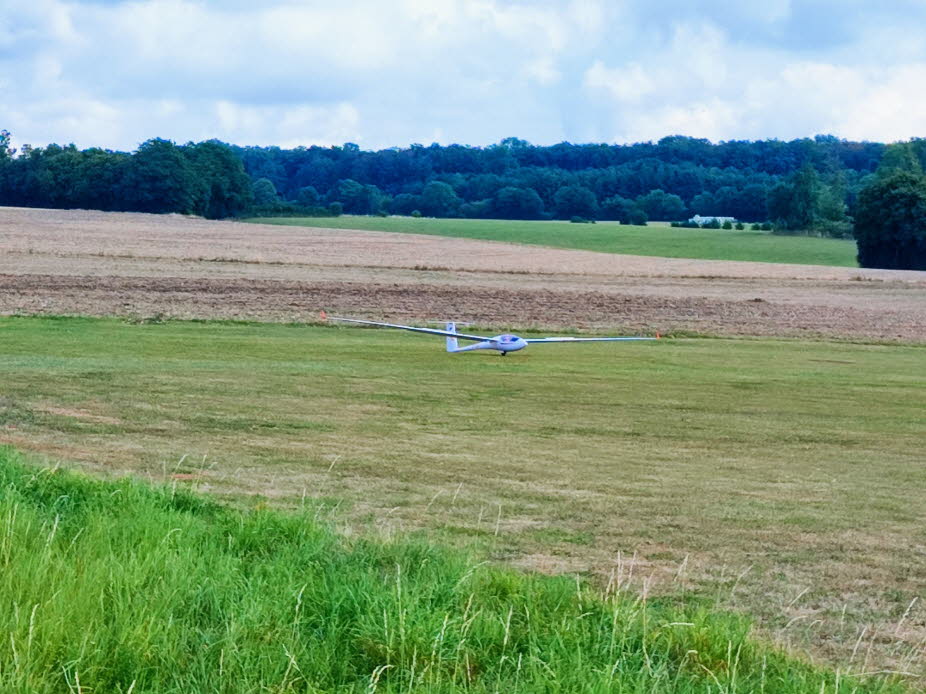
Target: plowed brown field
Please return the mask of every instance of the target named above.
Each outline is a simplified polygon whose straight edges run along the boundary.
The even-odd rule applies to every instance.
[[[501,326],[697,332],[730,335],[824,336],[926,342],[926,273],[721,261],[687,260],[627,256],[418,235],[213,222],[177,216],[0,208],[0,313],[113,315],[134,317],[233,318],[274,321],[313,321],[321,308],[345,314],[401,320],[456,319]]]

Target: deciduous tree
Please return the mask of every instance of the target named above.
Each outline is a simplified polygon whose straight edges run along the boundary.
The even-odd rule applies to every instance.
[[[543,216],[544,207],[543,202],[537,192],[532,189],[519,188],[509,186],[499,190],[493,199],[492,210],[495,217],[503,219],[537,219]]]
[[[425,216],[444,217],[457,217],[462,201],[450,185],[439,181],[432,181],[423,188],[420,198],[420,209]]]
[[[196,144],[189,144],[184,147],[184,152],[191,162],[194,170],[199,197],[196,201],[196,212],[208,218],[219,219],[240,215],[252,205],[253,199],[249,177],[245,172],[241,161],[226,144],[216,141],[207,141]]]
[[[252,188],[253,199],[256,206],[261,206],[272,205],[279,202],[279,196],[275,186],[271,180],[266,178],[261,178],[254,181]]]
[[[895,269],[926,270],[926,177],[907,171],[898,171],[892,174],[878,177],[860,192],[856,211],[854,233],[857,243],[859,264],[863,267],[871,267]]]
[[[679,196],[667,193],[660,189],[655,189],[637,199],[637,204],[646,214],[649,219],[666,220],[681,220],[685,215],[685,205]]]
[[[589,189],[583,186],[574,185],[561,187],[554,196],[555,211],[557,218],[568,219],[574,216],[579,216],[588,219],[596,219],[598,212],[598,206],[595,194]]]
[[[142,143],[132,158],[122,185],[122,197],[128,208],[138,211],[160,213],[169,212],[192,214],[196,211],[196,201],[203,193],[197,189],[197,179],[194,169],[179,147],[169,140],[157,138]]]

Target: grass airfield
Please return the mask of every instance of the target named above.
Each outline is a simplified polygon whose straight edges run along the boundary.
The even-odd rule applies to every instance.
[[[109,475],[132,473],[223,495],[247,506],[259,503],[294,507],[307,503],[351,532],[408,530],[542,572],[585,572],[603,585],[612,578],[654,594],[679,594],[754,615],[765,634],[855,673],[886,670],[923,674],[926,615],[920,599],[926,587],[926,535],[922,523],[926,485],[922,454],[926,351],[920,346],[805,341],[685,339],[649,343],[535,346],[511,356],[444,354],[441,339],[373,329],[207,322],[128,323],[119,320],[0,318],[0,442]]]

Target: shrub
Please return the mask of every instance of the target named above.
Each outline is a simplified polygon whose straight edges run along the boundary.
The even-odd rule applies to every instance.
[[[338,216],[331,213],[329,208],[317,206],[304,206],[296,203],[279,200],[273,203],[255,206],[247,210],[243,216],[256,217],[323,217]]]
[[[485,199],[472,202],[463,203],[460,207],[459,212],[461,217],[466,218],[474,218],[483,219],[492,217],[492,211],[493,203],[492,199]]]
[[[391,214],[398,215],[409,215],[413,209],[418,208],[418,196],[405,193],[402,193],[391,199],[388,204],[388,209]]]
[[[627,223],[631,225],[646,226],[648,221],[648,217],[644,211],[638,207],[630,211]]]
[[[416,209],[410,213],[410,217],[417,218],[421,218],[422,214],[420,210]]]
[[[587,218],[594,218],[598,212],[598,204],[595,194],[588,188],[576,185],[562,187],[557,190],[554,197],[554,202],[556,215],[562,219],[569,219],[573,216],[581,216]]]
[[[853,239],[853,224],[847,221],[821,220],[814,225],[814,230],[821,236],[826,238]]]

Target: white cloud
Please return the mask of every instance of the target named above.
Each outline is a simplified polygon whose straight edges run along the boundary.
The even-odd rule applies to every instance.
[[[652,109],[636,109],[627,114],[626,120],[621,129],[613,134],[612,139],[617,142],[626,143],[638,141],[657,140],[669,134],[679,134],[707,138],[713,140],[730,139],[727,134],[742,124],[745,115],[737,105],[715,99],[690,104],[669,106]]]
[[[551,57],[542,57],[528,63],[525,67],[524,74],[541,85],[547,86],[556,83],[561,77],[561,73],[555,66],[555,60]]]
[[[658,87],[647,72],[640,64],[633,62],[621,68],[607,68],[600,60],[596,60],[584,75],[584,85],[590,89],[601,89],[606,91],[618,102],[633,104],[638,103],[655,92]]]
[[[361,139],[357,127],[360,119],[357,109],[349,104],[339,104],[329,107],[301,106],[291,107],[269,106],[242,106],[227,102],[218,102],[215,106],[215,113],[218,120],[217,130],[223,139],[235,142],[253,132],[268,129],[274,133],[274,138],[259,144],[275,144],[288,147],[316,145],[331,145]]]
[[[588,0],[350,0],[338,4],[309,0],[273,0],[264,4],[237,0],[137,0],[102,3],[77,0],[6,0],[0,28],[0,128],[10,128],[18,143],[44,144],[51,141],[129,149],[155,135],[183,141],[217,137],[244,144],[328,144],[350,140],[371,148],[430,141],[488,144],[511,134],[540,144],[566,139],[635,141],[679,133],[718,139],[808,136],[825,131],[845,137],[889,140],[925,134],[926,100],[918,88],[926,76],[926,45],[910,28],[926,24],[926,6],[891,0],[874,5],[860,0],[772,0],[759,4],[706,0],[702,3]]]
[[[694,84],[701,89],[713,89],[722,87],[728,76],[728,64],[731,58],[740,51],[729,45],[722,31],[711,23],[701,22],[694,24],[676,24],[670,47],[669,61]]]
[[[923,136],[926,122],[926,95],[919,89],[911,89],[911,85],[926,84],[926,62],[902,66],[897,69],[851,69],[825,64],[795,65],[783,73],[783,79],[795,92],[804,94],[807,103],[831,129],[851,139],[872,139],[872,133],[878,133],[879,138],[888,141],[907,139],[915,135]],[[846,102],[852,105],[846,109]]]

